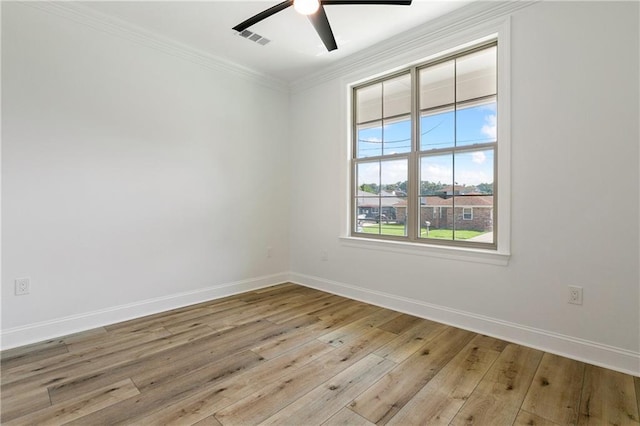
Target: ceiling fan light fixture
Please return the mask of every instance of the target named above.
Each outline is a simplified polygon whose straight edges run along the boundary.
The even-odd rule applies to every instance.
[[[310,15],[315,13],[319,9],[320,5],[319,0],[294,0],[293,6],[296,11],[301,14],[306,15]]]

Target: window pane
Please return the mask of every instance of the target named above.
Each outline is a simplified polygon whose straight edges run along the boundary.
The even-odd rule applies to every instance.
[[[435,107],[454,103],[454,61],[451,61],[439,64],[420,70],[419,76],[420,86],[420,110]]]
[[[420,161],[420,222],[420,238],[453,239],[453,223],[451,215],[451,210],[453,199],[453,153],[422,157]]]
[[[382,147],[383,129],[382,124],[380,121],[372,123],[364,125],[360,125],[357,127],[358,137],[356,151],[356,158],[363,158],[383,155],[382,154]]]
[[[380,231],[382,235],[405,236],[407,235],[406,222],[404,215],[406,211],[406,197],[382,197],[381,200]]]
[[[456,100],[458,102],[475,98],[496,94],[497,90],[496,69],[497,59],[496,55],[497,49],[495,46],[487,49],[464,56],[456,60]]]
[[[380,210],[380,197],[356,197],[356,222],[357,232],[380,234],[379,214]]]
[[[442,109],[432,110],[421,115],[420,130],[421,136],[420,141],[420,150],[424,150],[445,148],[454,146],[455,129],[455,116],[452,107]]]
[[[405,116],[391,120],[385,120],[384,128],[383,155],[388,155],[402,153],[407,153],[411,151],[411,116]]]
[[[395,197],[397,192],[403,184],[407,183],[408,177],[408,163],[407,159],[399,159],[393,160],[381,161],[380,168],[381,166],[381,196],[391,197]]]
[[[376,161],[374,162],[365,162],[357,164],[356,175],[357,188],[358,196],[366,196],[369,194],[379,194],[380,188],[380,163]]]
[[[420,163],[420,196],[435,195],[441,196],[444,195],[452,195],[447,191],[451,191],[453,180],[453,156],[450,152],[445,154],[426,156],[422,157]]]
[[[410,114],[411,108],[411,74],[407,74],[383,82],[384,103],[383,106],[384,117],[391,117],[406,114]]]
[[[362,123],[383,118],[382,117],[382,84],[380,83],[374,85],[368,86],[356,90],[356,99],[357,123]]]
[[[483,143],[496,142],[497,138],[497,105],[494,98],[481,103],[475,103],[461,107],[456,111],[456,146],[466,146]]]
[[[494,202],[493,198],[494,166],[494,150],[480,150],[475,151],[455,153],[455,179],[457,183],[454,198],[454,215],[455,240],[477,241],[493,243],[493,212]]]

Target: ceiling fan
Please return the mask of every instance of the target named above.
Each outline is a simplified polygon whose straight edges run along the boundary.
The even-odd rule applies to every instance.
[[[300,13],[307,16],[329,52],[330,51],[337,49],[337,44],[324,9],[324,5],[410,5],[413,0],[286,0],[261,12],[237,25],[233,29],[240,32],[261,21],[293,5],[296,10]]]

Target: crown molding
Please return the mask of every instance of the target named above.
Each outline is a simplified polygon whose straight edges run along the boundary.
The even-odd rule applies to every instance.
[[[287,82],[256,71],[219,57],[214,56],[128,22],[99,12],[88,7],[72,1],[23,1],[19,3],[60,17],[71,20],[91,28],[126,40],[139,45],[159,51],[214,71],[224,72],[281,92],[289,93],[289,86]]]
[[[516,11],[537,3],[542,0],[514,0],[510,1],[484,1],[474,2],[460,9],[455,10],[443,16],[427,22],[352,55],[300,79],[296,80],[289,85],[293,93],[306,90],[318,85],[373,66],[386,65],[390,68],[407,65],[401,58],[415,52],[421,52],[423,57],[414,59],[422,59],[437,52],[439,47],[433,52],[425,51],[424,46],[438,46],[453,34],[467,31],[472,27],[476,29],[492,25],[499,19],[503,19]]]

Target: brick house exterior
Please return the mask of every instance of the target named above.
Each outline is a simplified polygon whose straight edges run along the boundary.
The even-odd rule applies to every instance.
[[[420,216],[420,224],[424,227],[428,221],[431,229],[452,229],[455,221],[455,228],[461,230],[472,230],[486,232],[493,232],[493,195],[471,193],[469,194],[453,196],[439,195],[421,197]],[[402,222],[406,221],[406,202],[403,200],[395,205],[397,222]]]

